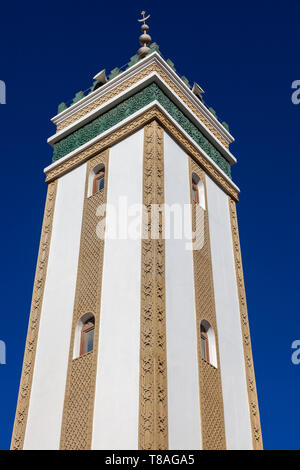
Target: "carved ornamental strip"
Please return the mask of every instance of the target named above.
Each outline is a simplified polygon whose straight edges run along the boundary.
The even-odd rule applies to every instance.
[[[229,198],[229,205],[231,224],[235,265],[238,292],[240,309],[243,344],[248,395],[252,434],[253,450],[262,450],[263,448],[259,409],[257,395],[255,376],[252,353],[247,307],[243,271],[240,244],[237,217],[235,201]]]
[[[21,379],[13,432],[12,436],[11,447],[12,450],[18,450],[23,448],[28,412],[34,368],[37,344],[40,319],[42,306],[47,268],[51,238],[57,188],[57,180],[49,184],[48,189],[43,222],[34,284],[30,316],[25,349]]]
[[[153,121],[144,128],[143,194],[143,203],[147,210],[147,218],[144,213],[144,238],[142,242],[141,279],[141,325],[140,348],[140,399],[139,422],[139,450],[168,449],[168,419],[167,386],[166,330],[165,287],[165,243],[163,236],[162,217],[160,217],[158,225],[159,235],[157,239],[151,239],[151,230],[153,223],[151,212],[152,204],[164,204],[164,165],[163,142],[163,129],[157,121]]]

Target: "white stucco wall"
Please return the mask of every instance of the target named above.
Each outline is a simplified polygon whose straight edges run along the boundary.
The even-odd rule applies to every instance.
[[[166,316],[167,338],[167,369],[168,391],[169,449],[201,449],[201,431],[200,416],[196,322],[194,290],[193,256],[192,251],[186,250],[186,239],[175,239],[171,237],[165,244],[166,274]],[[165,146],[165,205],[179,204],[190,204],[190,193],[188,156],[166,132],[164,136]],[[191,218],[191,211],[188,209],[185,221],[191,234],[192,229]]]
[[[59,449],[62,416],[63,410],[70,341],[76,281],[85,185],[86,165],[82,165],[59,179],[58,183],[53,222],[52,234],[41,316],[32,387],[24,445],[24,449]]]
[[[106,225],[107,229],[105,242],[101,307],[100,314],[100,331],[94,414],[92,449],[138,449],[139,374],[140,324],[141,245],[141,214],[138,218],[137,239],[110,240],[113,228],[113,207],[117,208],[119,197],[126,196],[128,205],[135,204],[142,204],[143,137],[142,129],[110,149],[108,177],[107,210]],[[125,214],[125,210],[121,209],[118,214]],[[129,217],[128,222],[134,220]]]
[[[243,350],[240,316],[233,252],[233,245],[229,210],[228,197],[210,178],[206,176],[210,236],[213,274],[219,346],[222,385],[224,405],[226,439],[227,449],[252,449],[251,430]]]

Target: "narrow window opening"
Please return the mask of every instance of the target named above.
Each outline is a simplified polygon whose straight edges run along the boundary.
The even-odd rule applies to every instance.
[[[206,209],[205,196],[205,190],[204,185],[202,180],[196,173],[192,173],[192,198],[195,203],[200,205],[201,208],[205,210]]]
[[[209,362],[209,349],[208,336],[203,325],[201,323],[201,352],[202,358]]]
[[[199,195],[198,186],[196,184],[192,183],[192,191],[193,199],[195,203],[199,203]]]
[[[94,339],[95,319],[93,313],[88,312],[79,319],[75,328],[74,344],[73,351],[73,360],[87,353],[92,351],[94,347]]]
[[[210,323],[206,320],[202,320],[200,326],[200,337],[201,357],[206,361],[216,368],[218,367],[217,362],[217,355],[216,340],[214,331]]]

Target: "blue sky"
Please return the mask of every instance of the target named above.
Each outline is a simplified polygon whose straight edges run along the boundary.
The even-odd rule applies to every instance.
[[[1,137],[1,206],[2,228],[0,233],[2,309],[0,328],[0,339],[7,343],[7,365],[0,365],[0,449],[9,448],[19,384],[46,190],[42,169],[51,162],[51,149],[45,141],[55,130],[50,121],[61,101],[70,101],[77,91],[87,89],[92,83],[92,77],[104,67],[109,73],[114,67],[124,65],[138,49],[139,26],[136,20],[142,8],[151,12],[150,35],[159,45],[164,57],[172,59],[179,73],[203,86],[206,103],[215,109],[221,121],[226,120],[236,141],[230,148],[239,161],[232,171],[234,181],[241,189],[238,212],[247,296],[264,444],[265,449],[299,449],[299,381],[300,367],[291,363],[291,343],[300,337],[298,292],[299,288],[299,179],[300,163],[299,140],[300,105],[293,105],[291,83],[300,78],[299,61],[299,26],[300,4],[297,0],[283,3],[262,0],[249,2],[228,1],[175,3],[170,1],[97,2],[93,0],[86,4],[74,1],[28,2],[6,2],[1,2],[0,29],[0,79],[5,81],[7,89],[7,105],[0,105]]]

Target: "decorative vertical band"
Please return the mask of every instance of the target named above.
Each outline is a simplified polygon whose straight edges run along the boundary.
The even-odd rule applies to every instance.
[[[72,449],[85,450],[91,448],[95,389],[98,351],[102,278],[103,266],[104,238],[97,235],[97,227],[99,222],[98,207],[106,203],[107,195],[107,182],[109,151],[107,150],[88,161],[87,168],[85,194],[82,223],[81,237],[74,309],[70,346],[68,368],[60,444],[60,449]],[[75,330],[79,320],[84,314],[93,314],[95,319],[94,340],[94,347],[92,351],[73,359]],[[100,191],[89,197],[90,174],[95,167],[100,164],[105,164],[105,183],[104,190]]]
[[[163,238],[163,228],[162,215],[159,205],[164,204],[164,166],[163,129],[155,120],[144,127],[143,193],[143,203],[146,209],[143,221],[143,229],[141,271],[141,324],[140,347],[140,378],[139,449],[145,450],[162,449],[168,449],[167,367],[166,352],[166,320],[165,297],[165,242]],[[159,220],[154,220],[153,207],[159,208],[155,212]],[[158,229],[156,238],[152,235],[156,224]]]
[[[38,258],[34,284],[30,316],[25,349],[21,379],[17,406],[11,445],[11,450],[18,450],[23,448],[28,412],[35,360],[41,311],[45,284],[49,253],[52,231],[53,219],[57,188],[57,179],[48,185],[48,189],[42,228]]]
[[[254,450],[262,450],[263,448],[259,409],[257,395],[255,376],[252,353],[250,333],[248,317],[243,272],[238,225],[235,201],[229,197],[229,205],[233,244],[233,248],[236,274],[240,311],[244,353],[246,374],[248,395],[252,434],[253,446]]]
[[[194,277],[195,295],[198,360],[199,372],[200,406],[202,433],[202,443],[203,449],[225,449],[226,445],[224,411],[221,378],[217,327],[215,305],[210,242],[209,229],[209,221],[206,201],[205,205],[206,209],[202,208],[198,203],[193,200],[192,193],[192,176],[195,172],[203,183],[204,189],[204,197],[206,200],[206,190],[205,173],[190,157],[189,162],[189,166],[192,212],[192,221],[193,231],[200,243],[193,251]],[[215,332],[217,360],[218,367],[215,367],[204,359],[201,352],[200,326],[202,320],[208,321]]]

